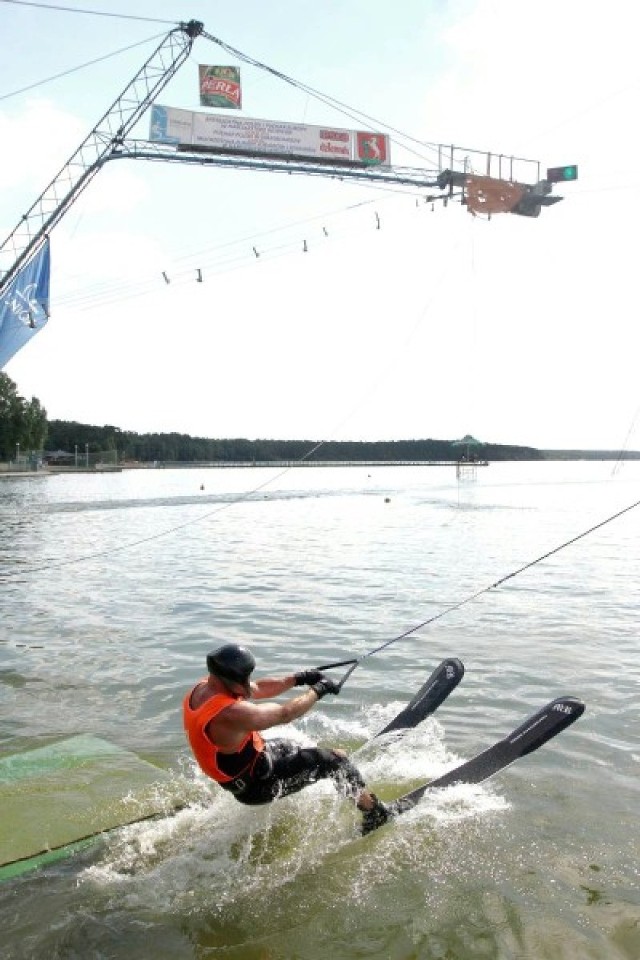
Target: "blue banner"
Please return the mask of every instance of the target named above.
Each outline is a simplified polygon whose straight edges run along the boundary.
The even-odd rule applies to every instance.
[[[0,369],[47,323],[49,316],[49,296],[50,260],[49,239],[27,265],[23,267],[0,295]]]

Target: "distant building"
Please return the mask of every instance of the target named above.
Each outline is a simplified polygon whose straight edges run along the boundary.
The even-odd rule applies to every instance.
[[[45,451],[43,454],[43,461],[45,465],[60,466],[75,466],[75,453],[71,453],[63,450],[58,450],[56,451]]]

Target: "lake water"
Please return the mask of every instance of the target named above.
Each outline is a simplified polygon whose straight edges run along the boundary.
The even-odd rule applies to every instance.
[[[585,700],[587,712],[571,729],[481,787],[458,787],[428,796],[416,810],[366,839],[357,838],[355,812],[325,783],[266,808],[246,809],[197,774],[185,748],[180,712],[183,693],[204,673],[205,653],[222,641],[242,642],[254,649],[261,673],[274,675],[362,653],[417,627],[640,499],[640,464],[582,463],[521,463],[479,468],[475,482],[458,483],[453,468],[397,467],[129,471],[119,474],[53,476],[0,481],[0,756],[84,732],[103,737],[171,771],[190,806],[173,817],[124,828],[70,859],[0,885],[2,956],[8,960],[66,958],[277,960],[357,960],[508,960],[638,960],[640,956],[640,742],[640,506],[363,662],[337,699],[328,697],[286,734],[354,750],[391,718],[445,656],[460,656],[467,670],[462,683],[438,712],[397,746],[365,751],[358,760],[378,794],[389,799],[491,744],[552,698],[567,693]]]

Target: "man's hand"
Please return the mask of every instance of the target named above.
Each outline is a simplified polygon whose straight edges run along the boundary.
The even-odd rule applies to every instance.
[[[317,669],[309,669],[307,670],[301,671],[294,674],[295,680],[295,686],[308,685],[310,686],[319,682],[324,679],[322,672]]]
[[[338,684],[329,678],[322,677],[322,679],[312,685],[311,688],[316,694],[319,700],[327,694],[338,695],[340,692],[340,688]]]

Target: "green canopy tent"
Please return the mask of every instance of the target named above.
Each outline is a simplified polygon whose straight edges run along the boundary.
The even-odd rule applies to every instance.
[[[480,447],[485,445],[468,433],[463,438],[452,442],[452,447],[464,447],[466,451],[464,459],[465,459],[469,462],[473,462],[479,460],[478,453]]]

